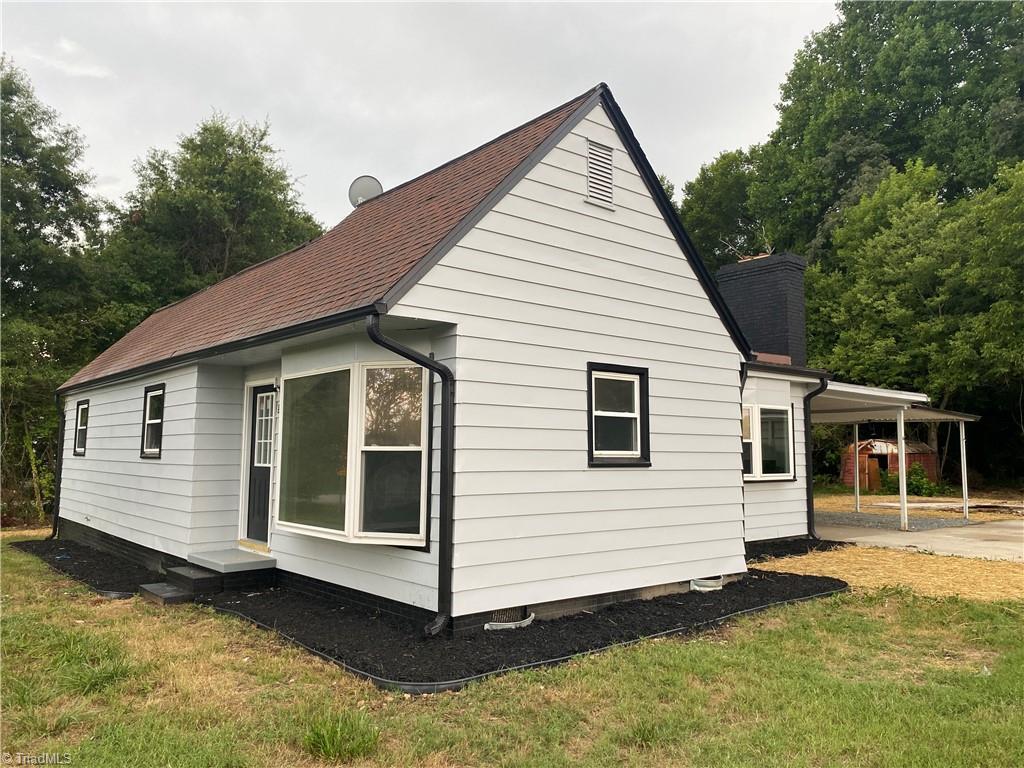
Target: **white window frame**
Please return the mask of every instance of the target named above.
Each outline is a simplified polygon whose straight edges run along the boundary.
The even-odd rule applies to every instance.
[[[143,420],[142,443],[140,455],[144,458],[160,458],[162,453],[162,445],[164,437],[163,428],[165,420],[164,415],[166,408],[166,387],[162,384],[148,388],[144,395],[143,410]],[[161,430],[159,445],[155,448],[147,448],[147,434],[153,424],[160,424]],[[164,397],[159,418],[151,419],[149,415],[149,407],[151,399],[157,395]]]
[[[339,530],[280,520],[280,492],[276,493],[272,508],[272,528],[311,536],[352,543],[400,546],[427,546],[427,520],[430,505],[428,464],[429,460],[429,409],[433,406],[429,401],[430,379],[421,366],[403,361],[368,361],[292,373],[282,377],[280,397],[279,422],[277,426],[277,456],[281,457],[274,468],[276,488],[280,489],[280,476],[283,459],[281,452],[286,419],[284,405],[288,380],[345,370],[350,370],[349,413],[349,431],[343,528]],[[364,450],[389,450],[410,451],[415,449],[403,446],[365,446],[365,388],[367,372],[370,368],[411,368],[420,369],[423,384],[420,445],[421,459],[420,513],[419,532],[415,534],[393,533],[364,533],[360,531],[362,512],[362,459]]]
[[[642,454],[642,427],[640,394],[640,375],[596,370],[590,372],[592,377],[591,386],[591,432],[594,440],[593,457],[598,458],[640,458]],[[596,437],[597,433],[596,420],[598,417],[633,418],[635,425],[636,450],[631,451],[599,451],[596,447]],[[634,410],[630,412],[600,411],[596,409],[597,391],[596,383],[598,379],[633,381],[633,388]]]
[[[253,435],[253,454],[251,467],[273,467],[275,414],[276,404],[276,392],[270,391],[256,395],[255,400],[253,418],[253,427],[255,431]],[[269,400],[270,404],[269,416],[260,416],[260,405],[262,400]],[[266,427],[266,435],[261,438],[261,431],[262,427]],[[267,460],[261,462],[261,455],[265,451]]]
[[[85,456],[87,440],[88,424],[82,426],[82,413],[85,412],[88,420],[89,408],[89,400],[79,401],[76,405],[76,416],[73,446],[73,455],[78,456]],[[82,443],[79,448],[79,435],[82,435]]]
[[[752,473],[743,475],[745,481],[783,481],[796,479],[796,467],[795,436],[793,410],[791,405],[760,404],[742,405],[742,409],[750,409],[751,419],[751,463]],[[775,411],[785,413],[788,425],[790,473],[764,473],[762,464],[761,429],[761,411]]]
[[[751,469],[754,470],[757,465],[755,461],[754,438],[755,406],[747,405],[743,405],[741,409],[741,445],[748,442],[750,445]],[[749,438],[743,438],[742,433],[742,419],[744,412],[747,416],[749,425],[750,434]],[[756,475],[744,472],[744,478],[754,478]],[[741,454],[741,464],[742,462],[742,452]]]
[[[412,363],[387,361],[375,363],[362,363],[358,365],[359,375],[357,393],[357,440],[355,454],[356,465],[350,475],[354,481],[353,538],[364,543],[379,543],[392,544],[396,543],[425,545],[427,511],[429,507],[427,466],[428,454],[429,377],[425,375],[422,367]],[[369,370],[378,368],[407,368],[418,369],[421,373],[421,396],[422,408],[419,452],[421,456],[420,501],[419,534],[409,534],[373,532],[366,533],[361,530],[363,504],[362,481],[364,452],[385,451],[411,452],[416,449],[405,446],[365,446],[365,409],[366,383]]]

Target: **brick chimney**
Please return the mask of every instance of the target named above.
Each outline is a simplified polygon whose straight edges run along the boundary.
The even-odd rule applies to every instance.
[[[793,365],[806,366],[806,339],[804,273],[807,264],[803,258],[791,253],[764,254],[722,267],[717,274],[717,281],[720,292],[754,351],[763,355],[762,360],[776,362],[772,356],[789,357]]]

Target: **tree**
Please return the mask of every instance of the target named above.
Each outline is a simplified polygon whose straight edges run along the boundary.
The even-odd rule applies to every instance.
[[[979,426],[989,437],[980,447],[991,470],[1012,476],[1024,467],[1024,261],[1019,254],[1024,235],[1024,162],[1000,170],[993,185],[970,197],[952,201],[942,200],[945,176],[937,169],[916,161],[903,172],[890,172],[875,192],[848,211],[835,233],[836,251],[849,269],[829,275],[845,285],[832,294],[834,344],[815,347],[816,361],[848,380],[927,392],[938,406],[979,413],[986,417]],[[933,427],[929,438],[935,443],[938,433]]]
[[[759,152],[755,178],[750,189],[750,208],[764,220],[777,247],[829,254],[829,244],[818,228],[860,177],[889,165],[901,167],[916,157],[938,168],[947,180],[941,194],[947,200],[978,191],[990,184],[999,164],[1024,159],[1024,105],[1020,83],[1024,81],[1024,14],[1021,3],[841,2],[841,20],[811,38],[797,56],[782,88],[779,125]]]
[[[753,255],[770,249],[760,222],[752,215],[748,206],[748,194],[753,172],[749,155],[740,150],[721,153],[712,163],[703,165],[697,177],[683,185],[680,218],[712,273],[725,264],[737,261],[739,257]]]
[[[92,176],[80,166],[85,144],[76,128],[60,123],[56,113],[38,100],[26,75],[6,59],[0,59],[0,117],[3,127],[0,137],[2,152],[2,179],[0,183],[0,235],[3,245],[2,277],[5,313],[33,313],[43,316],[53,311],[64,309],[75,297],[62,289],[68,284],[69,272],[80,275],[81,244],[88,231],[97,225],[97,208],[85,190]]]
[[[3,422],[2,456],[3,508],[6,516],[25,519],[30,508],[39,520],[51,494],[57,420],[52,391],[93,351],[90,342],[80,343],[89,330],[83,321],[93,293],[88,285],[86,247],[98,220],[98,207],[85,191],[91,176],[81,166],[84,143],[76,128],[61,123],[56,112],[38,100],[26,75],[5,59],[0,61],[0,114],[2,118],[2,173],[0,177],[3,303],[2,390],[0,412]]]
[[[294,182],[269,141],[269,128],[266,124],[254,125],[216,115],[182,138],[173,151],[153,150],[135,166],[138,186],[127,196],[127,206],[116,214],[113,231],[103,253],[102,264],[117,300],[151,309],[175,300],[321,234],[321,228],[299,202]]]

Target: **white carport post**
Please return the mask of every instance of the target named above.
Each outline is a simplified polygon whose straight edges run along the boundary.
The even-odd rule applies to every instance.
[[[962,419],[958,421],[959,426],[960,444],[960,455],[963,505],[963,518],[966,523],[969,519],[969,501],[966,458],[966,442],[965,421]]]
[[[859,451],[859,423],[854,422],[853,427],[854,459],[854,482],[855,504],[855,512],[859,514],[861,510],[860,487],[860,474]]]
[[[897,412],[898,456],[899,489],[900,501],[900,531],[909,531],[907,497],[906,455],[905,446],[905,426],[904,409],[900,408]]]

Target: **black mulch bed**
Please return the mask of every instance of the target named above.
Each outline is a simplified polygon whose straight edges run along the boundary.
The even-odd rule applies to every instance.
[[[847,547],[849,543],[806,538],[785,540],[770,540],[746,543],[746,563],[755,563],[778,557],[783,557],[807,554],[814,551],[827,551]]]
[[[312,651],[383,682],[432,683],[461,680],[522,666],[537,665],[654,635],[694,632],[738,613],[753,611],[773,604],[818,596],[842,590],[848,585],[838,579],[751,570],[745,579],[730,584],[718,592],[669,595],[647,600],[615,604],[604,609],[548,621],[537,621],[523,629],[476,632],[455,637],[424,638],[419,623],[277,588],[255,591],[224,592],[207,598],[207,602],[219,610],[231,612],[274,630]],[[435,689],[425,685],[420,691],[453,688],[458,685],[438,685]]]
[[[110,597],[127,597],[137,592],[140,584],[164,581],[163,576],[142,566],[117,556],[69,540],[27,540],[11,543],[13,547],[39,557],[53,569],[84,583],[96,591]]]

